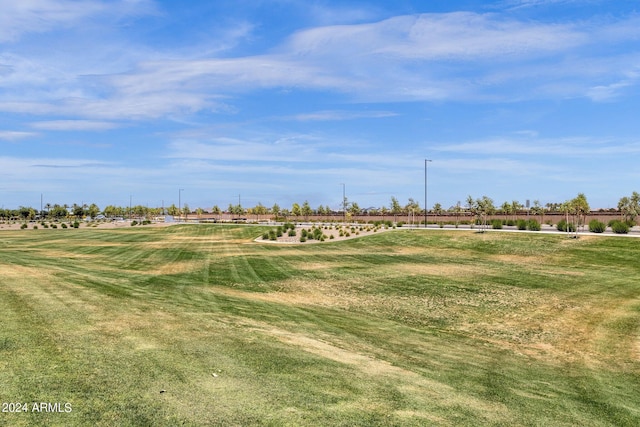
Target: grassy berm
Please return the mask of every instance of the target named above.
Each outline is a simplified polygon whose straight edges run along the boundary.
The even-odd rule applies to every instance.
[[[430,230],[398,230],[348,241],[307,245],[269,245],[252,242],[267,229],[249,226],[189,225],[147,229],[26,230],[0,232],[0,402],[0,426],[161,426],[165,425],[276,426],[418,426],[429,425],[640,426],[640,240],[620,237],[583,237],[575,239],[552,235]]]

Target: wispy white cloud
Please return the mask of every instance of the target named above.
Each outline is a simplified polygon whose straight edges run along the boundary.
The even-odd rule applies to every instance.
[[[66,28],[85,23],[88,19],[97,15],[109,16],[113,19],[121,19],[128,16],[150,13],[155,10],[152,2],[148,0],[118,0],[114,2],[109,2],[97,0],[25,0],[16,1],[10,0],[0,0],[0,6],[2,13],[0,17],[0,43],[15,40],[28,33],[43,33],[58,28]]]
[[[31,123],[30,126],[35,129],[43,130],[64,131],[100,131],[112,129],[119,127],[119,124],[112,122],[99,121],[79,120],[54,120],[50,121],[43,121]]]
[[[5,141],[14,142],[22,139],[34,137],[38,133],[19,131],[4,131],[0,130],[0,139]]]
[[[505,8],[509,10],[515,10],[536,7],[567,5],[571,5],[576,4],[584,7],[600,3],[607,0],[503,0],[494,6],[498,8]]]
[[[623,138],[568,137],[556,138],[539,138],[536,133],[527,132],[519,137],[503,137],[458,143],[433,145],[432,149],[437,152],[448,153],[458,153],[475,156],[483,159],[489,156],[501,155],[506,156],[523,156],[541,159],[551,155],[556,159],[562,158],[566,159],[573,158],[592,159],[604,156],[616,156],[640,153],[640,141]]]
[[[595,100],[610,99],[638,82],[628,77],[640,64],[638,58],[610,53],[605,48],[591,53],[589,47],[602,42],[613,46],[640,38],[640,25],[637,16],[610,21],[596,25],[587,21],[556,24],[520,20],[502,15],[458,12],[394,17],[373,23],[319,27],[300,31],[270,51],[255,56],[193,59],[194,51],[165,54],[135,46],[117,66],[101,74],[90,74],[91,67],[77,63],[63,64],[57,58],[54,62],[7,53],[0,57],[0,87],[10,88],[0,99],[0,110],[40,115],[56,113],[64,116],[100,120],[146,120],[202,112],[226,112],[237,94],[266,89],[311,89],[345,93],[360,101],[463,100],[475,99],[497,100],[588,96]],[[80,2],[91,6],[84,12],[74,3],[75,14],[60,12],[68,5],[64,0],[28,2],[32,8],[14,15],[24,14],[31,23],[36,6],[50,11],[53,21],[69,24],[87,19],[88,14],[106,13],[104,3],[96,1]],[[332,116],[331,111],[315,115],[300,115],[297,120],[325,120]],[[252,29],[248,23],[234,32],[230,39],[244,38]],[[150,8],[148,2],[132,2],[128,7],[144,11]],[[96,57],[94,63],[113,63]],[[24,24],[25,32],[36,24]]]
[[[494,14],[480,14],[468,12],[456,12],[441,14],[426,14],[411,16],[400,16],[369,24],[322,27],[302,31],[293,36],[286,47],[297,55],[332,56],[339,51],[345,60],[360,60],[364,57],[376,56],[380,59],[396,57],[425,60],[468,60],[472,59],[489,60],[495,57],[503,58],[515,55],[527,55],[561,51],[584,43],[587,38],[580,28],[570,24],[549,24],[519,21]]]
[[[320,111],[308,113],[303,113],[290,117],[294,120],[301,121],[335,121],[377,118],[384,118],[397,116],[399,114],[389,111],[359,111],[337,110],[323,110],[325,111]]]

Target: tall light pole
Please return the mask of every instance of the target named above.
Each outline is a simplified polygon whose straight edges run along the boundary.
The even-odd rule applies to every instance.
[[[179,200],[178,211],[179,217],[178,222],[182,221],[181,220],[181,192],[185,189],[179,189]]]
[[[425,216],[424,214],[425,220],[425,228],[427,228],[428,211],[427,194],[427,164],[428,162],[432,162],[433,161],[429,159],[425,159],[425,169],[424,173],[425,179]]]

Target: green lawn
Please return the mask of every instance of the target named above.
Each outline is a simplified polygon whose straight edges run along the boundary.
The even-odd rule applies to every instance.
[[[555,235],[429,230],[396,230],[348,241],[306,245],[277,245],[252,242],[268,228],[248,226],[186,225],[157,228],[1,231],[0,240],[0,401],[28,403],[26,413],[0,413],[0,425],[122,426],[169,425],[345,425],[539,425],[640,426],[640,240],[617,237],[583,237],[577,240]],[[61,403],[63,412],[33,412],[33,402]]]

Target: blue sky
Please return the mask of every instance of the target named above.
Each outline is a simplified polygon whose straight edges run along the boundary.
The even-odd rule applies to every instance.
[[[138,204],[158,206],[182,202],[193,208],[226,207],[240,199],[243,206],[303,203],[340,207],[344,182],[348,199],[363,207],[388,205],[393,195],[404,205],[411,196],[424,206],[424,158],[433,160],[428,166],[428,206],[438,202],[446,208],[468,197],[490,196],[498,205],[507,200],[561,202],[584,192],[593,208],[616,207],[619,198],[640,190],[640,119],[640,2],[627,0],[363,1],[221,0],[217,1],[87,0],[0,0],[0,203],[6,208],[40,205],[40,201],[64,204],[95,202],[100,206]]]

